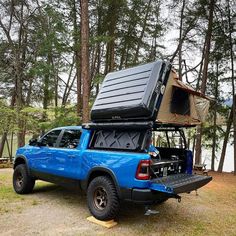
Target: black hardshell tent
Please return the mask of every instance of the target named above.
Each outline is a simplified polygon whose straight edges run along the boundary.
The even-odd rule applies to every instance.
[[[170,64],[159,59],[158,61],[119,71],[110,73],[106,76],[91,111],[91,119],[94,123],[125,122],[152,121],[159,124],[165,124],[183,126],[191,126],[199,124],[205,119],[209,106],[209,99],[199,92],[196,91],[188,85],[179,80],[177,75]]]

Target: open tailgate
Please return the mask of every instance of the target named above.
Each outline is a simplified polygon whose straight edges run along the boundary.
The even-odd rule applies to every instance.
[[[199,188],[205,185],[212,180],[212,177],[208,176],[199,175],[193,174],[174,174],[176,175],[171,175],[163,177],[152,179],[150,187],[150,189],[157,191],[175,194],[190,192]]]

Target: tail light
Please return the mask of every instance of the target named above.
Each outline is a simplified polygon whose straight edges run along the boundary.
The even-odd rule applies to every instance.
[[[149,172],[150,166],[150,160],[141,160],[139,163],[138,167],[137,168],[136,175],[136,179],[143,180],[148,180],[150,177],[150,170]]]

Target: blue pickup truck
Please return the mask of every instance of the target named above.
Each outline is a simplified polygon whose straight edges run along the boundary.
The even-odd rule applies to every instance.
[[[171,144],[174,146],[167,146],[168,142],[162,139],[162,145],[165,147],[157,146],[160,153],[160,159],[157,160],[145,151],[145,144],[150,136],[150,131],[142,130],[141,132],[127,131],[117,131],[103,130],[102,135],[100,130],[86,128],[82,128],[78,126],[71,126],[57,128],[50,131],[37,141],[33,140],[30,144],[18,149],[16,155],[14,166],[13,184],[16,192],[20,194],[30,193],[33,189],[35,180],[39,179],[67,186],[76,185],[86,192],[89,210],[95,217],[101,220],[106,220],[114,218],[117,214],[119,210],[121,200],[126,200],[144,204],[150,204],[163,202],[169,198],[179,198],[179,193],[188,192],[197,189],[210,181],[211,177],[192,174],[192,156],[190,151],[186,150],[183,133],[181,129],[175,128],[164,128],[158,129],[154,132],[167,135],[172,138],[172,133],[178,134],[182,141],[182,147]],[[112,145],[108,141],[118,142],[124,138],[125,143],[109,149]],[[137,146],[133,147],[132,146],[135,139],[139,139]],[[132,148],[126,148],[129,144]]]
[[[183,128],[194,126],[198,121],[191,102],[194,96],[191,89],[187,90],[178,80],[175,87],[166,83],[173,77],[168,66],[164,67],[165,63],[159,61],[154,63],[128,70],[109,74],[105,79],[102,87],[92,109],[91,116],[92,122],[78,126],[56,127],[38,139],[31,140],[29,144],[17,150],[14,164],[13,185],[15,191],[20,194],[32,193],[36,180],[43,180],[66,186],[77,186],[87,194],[87,204],[92,215],[101,220],[109,220],[115,218],[119,211],[122,200],[149,205],[163,202],[170,198],[180,199],[179,193],[188,193],[205,185],[213,178],[209,176],[197,175],[192,173],[193,159],[192,152],[187,149]],[[174,102],[170,103],[170,114],[165,113],[168,96],[172,96]],[[174,89],[172,93],[168,93],[167,86]],[[163,111],[160,115],[157,111]],[[180,101],[180,105],[176,104]]]

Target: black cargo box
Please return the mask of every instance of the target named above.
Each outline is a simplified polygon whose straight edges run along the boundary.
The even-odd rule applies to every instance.
[[[121,121],[144,120],[150,120],[155,121],[162,97],[162,93],[167,82],[171,68],[170,64],[161,60],[151,63],[107,74],[97,97],[91,111],[91,120],[94,122]]]

